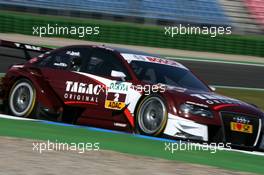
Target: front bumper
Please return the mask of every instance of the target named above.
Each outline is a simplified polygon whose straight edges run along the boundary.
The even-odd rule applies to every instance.
[[[242,114],[227,112],[221,112],[220,115],[221,115],[223,130],[223,141],[227,143],[231,143],[234,146],[253,148],[257,147],[257,146],[260,141],[262,134],[262,121],[260,117],[246,115]],[[253,126],[252,132],[250,133],[231,131],[230,124],[230,123],[234,122],[233,123],[243,124],[245,123],[250,125]]]
[[[174,137],[186,139],[197,140],[204,141],[208,141],[208,127],[205,125],[199,124],[191,120],[185,119],[174,115],[169,113],[168,115],[168,119],[167,124],[164,131],[164,134]]]
[[[230,126],[229,120],[225,120],[225,116],[221,116],[223,121],[222,126],[211,126],[200,124],[188,119],[173,115],[174,114],[169,114],[167,124],[164,131],[164,134],[172,137],[198,141],[222,143],[231,143],[232,146],[235,146],[247,148],[259,148],[264,150],[264,135],[263,128],[264,130],[263,121],[260,119],[255,120],[254,127],[257,127],[253,134],[234,133],[228,129]]]

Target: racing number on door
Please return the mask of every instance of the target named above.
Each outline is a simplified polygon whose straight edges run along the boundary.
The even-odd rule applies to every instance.
[[[126,106],[125,105],[126,94],[118,93],[109,92],[107,95],[105,103],[105,108],[117,110],[121,110],[122,109]]]
[[[119,98],[119,94],[118,93],[114,93],[116,94],[113,96],[115,96],[114,101],[117,102],[118,102]]]

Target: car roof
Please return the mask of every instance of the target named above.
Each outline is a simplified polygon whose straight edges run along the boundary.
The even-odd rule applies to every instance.
[[[170,59],[164,58],[164,57],[157,54],[152,54],[142,51],[141,51],[130,49],[119,47],[115,47],[103,45],[90,45],[86,44],[88,45],[77,45],[65,46],[70,48],[75,47],[85,47],[100,48],[108,50],[115,51],[121,54],[124,59],[129,62],[133,60],[156,63],[167,65],[169,65],[178,67],[189,70],[188,69],[188,68],[176,61]]]
[[[66,48],[83,47],[87,47],[98,48],[102,48],[104,49],[116,51],[120,53],[134,54],[139,55],[143,55],[156,56],[160,56],[156,54],[152,54],[142,51],[141,51],[125,48],[119,47],[115,47],[109,46],[102,44],[104,45],[95,45],[83,44],[81,45],[71,45],[63,47]]]
[[[142,51],[134,50],[125,48],[117,47],[109,47],[116,51],[122,53],[132,54],[143,55],[150,55],[154,56],[154,54],[152,54]]]

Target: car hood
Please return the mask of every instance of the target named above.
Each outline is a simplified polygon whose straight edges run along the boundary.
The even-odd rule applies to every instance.
[[[200,106],[209,107],[211,110],[216,111],[226,111],[238,113],[242,113],[250,115],[263,116],[263,115],[262,111],[255,106],[251,104],[249,104],[240,100],[221,95],[214,92],[209,92],[193,90],[186,89],[177,87],[167,86],[166,92],[168,93],[168,94],[177,105],[179,105],[183,103],[191,103]]]

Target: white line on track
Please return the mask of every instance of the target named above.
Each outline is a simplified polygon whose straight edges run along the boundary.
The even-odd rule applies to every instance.
[[[214,85],[209,85],[214,87],[217,88],[232,89],[243,90],[258,91],[264,91],[264,89],[260,88],[256,88],[244,87],[228,86]]]
[[[39,121],[35,119],[25,118],[17,117],[9,115],[1,114],[0,113],[0,118],[8,119],[17,120],[31,121]]]
[[[264,64],[260,63],[258,65],[258,63],[242,62],[232,61],[216,60],[207,59],[191,58],[175,57],[166,57],[164,58],[175,60],[191,61],[200,62],[216,63],[232,64],[238,65],[253,66],[264,67]]]
[[[238,152],[252,155],[264,156],[264,152],[250,151],[241,150],[235,149],[226,149],[226,148],[223,150],[227,151]]]

